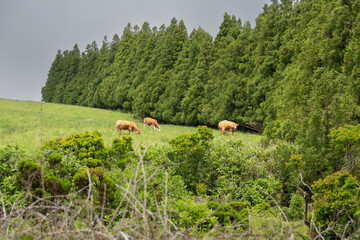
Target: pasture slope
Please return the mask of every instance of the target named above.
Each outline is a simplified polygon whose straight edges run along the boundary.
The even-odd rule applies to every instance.
[[[95,130],[99,131],[104,139],[105,145],[109,145],[117,135],[115,129],[115,122],[120,119],[125,120],[134,121],[141,131],[141,135],[133,133],[133,142],[135,147],[141,144],[147,145],[165,143],[181,134],[195,132],[197,127],[190,127],[166,124],[159,123],[161,127],[161,131],[154,131],[151,127],[147,127],[145,132],[142,119],[135,119],[131,114],[114,111],[86,107],[49,103],[0,99],[0,148],[10,145],[17,145],[27,153],[31,154],[36,153],[44,142],[57,138],[69,136],[75,133],[88,131],[91,132]],[[262,136],[256,134],[244,133],[237,131],[232,138],[240,139],[249,144],[258,144]],[[215,138],[222,137],[218,129],[213,129]],[[230,134],[228,133],[222,138],[231,138]],[[123,131],[125,134],[129,131]]]

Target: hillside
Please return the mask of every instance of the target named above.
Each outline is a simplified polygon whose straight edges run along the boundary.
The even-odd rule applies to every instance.
[[[0,148],[10,145],[17,145],[28,153],[33,153],[39,150],[41,146],[41,141],[44,143],[50,140],[61,137],[66,137],[75,133],[96,130],[101,133],[106,145],[110,145],[112,141],[117,135],[115,131],[115,122],[120,119],[134,121],[142,132],[141,136],[132,132],[135,147],[141,144],[150,145],[159,143],[166,143],[171,139],[183,133],[188,133],[196,131],[195,127],[178,126],[167,124],[161,124],[161,132],[155,131],[149,127],[144,131],[143,123],[141,119],[135,119],[129,114],[116,111],[105,110],[86,107],[74,106],[59,104],[8,100],[0,99],[0,137]],[[252,144],[257,144],[260,140],[261,136],[255,134],[236,132],[234,136],[235,139],[241,139]],[[220,132],[214,128],[214,135],[219,138]],[[123,131],[123,134],[127,135],[129,131]],[[223,138],[231,138],[228,135]]]
[[[2,207],[0,213],[0,235],[8,239],[62,238],[101,239],[213,239],[225,238],[248,239],[304,239],[308,236],[326,239],[359,239],[359,229],[360,189],[358,161],[360,126],[347,126],[331,131],[329,138],[332,147],[327,150],[327,158],[312,160],[318,157],[317,152],[292,143],[262,141],[261,146],[245,144],[245,140],[260,141],[260,135],[247,135],[237,132],[234,137],[225,136],[204,126],[196,128],[162,124],[161,133],[149,128],[140,135],[123,135],[117,139],[114,130],[114,119],[121,118],[132,120],[130,115],[113,111],[58,104],[0,100],[0,132],[1,138],[0,153],[0,194]],[[25,152],[15,146],[4,146],[14,141],[21,147],[27,148]],[[46,143],[41,152],[40,133]],[[136,123],[141,127],[141,121],[135,119]],[[326,229],[320,232],[315,228]]]

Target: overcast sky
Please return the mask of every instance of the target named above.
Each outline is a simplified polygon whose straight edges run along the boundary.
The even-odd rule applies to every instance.
[[[182,19],[189,33],[194,29],[200,27],[213,36],[217,34],[225,12],[236,17],[241,18],[242,22],[249,21],[254,28],[255,19],[263,10],[264,3],[270,4],[271,0],[126,0],[0,0],[0,98],[37,101],[41,101],[41,88],[45,85],[49,69],[58,49],[63,50],[71,50],[77,42],[81,51],[90,43],[95,40],[100,48],[105,35],[110,41],[116,32],[121,38],[123,30],[129,21],[133,27],[136,23],[140,28],[145,21],[149,22],[151,27],[155,26],[159,27],[164,23],[167,27],[174,16],[178,21]]]

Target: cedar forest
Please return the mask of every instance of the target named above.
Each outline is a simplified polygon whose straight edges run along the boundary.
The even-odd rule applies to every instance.
[[[105,147],[99,133],[78,133],[66,138],[47,142],[44,147],[45,155],[39,156],[46,168],[34,160],[20,160],[15,174],[11,167],[0,169],[4,196],[3,206],[11,206],[28,189],[37,200],[27,198],[23,205],[46,202],[42,197],[75,194],[93,207],[93,212],[79,211],[85,216],[98,216],[97,221],[80,223],[92,231],[71,232],[80,236],[125,239],[215,238],[278,239],[357,239],[360,235],[360,175],[358,163],[360,142],[360,0],[272,0],[271,4],[265,5],[254,26],[226,13],[215,38],[201,28],[192,30],[189,34],[183,21],[173,18],[169,26],[152,27],[146,22],[140,27],[129,23],[120,36],[115,34],[110,42],[105,36],[100,48],[94,40],[82,53],[76,43],[72,50],[58,51],[49,71],[47,82],[42,91],[43,101],[123,111],[131,113],[139,119],[150,116],[155,118],[162,124],[199,126],[197,133],[180,135],[169,141],[168,145],[141,147],[137,153],[132,147],[132,137],[115,138],[110,148]],[[240,141],[215,139],[210,128],[225,119],[240,123],[240,128],[260,132],[265,136],[260,146],[248,146]],[[9,147],[0,151],[0,156],[20,155],[20,150]],[[47,201],[59,202],[71,202],[72,197]],[[32,179],[32,186],[26,185],[27,179]],[[34,230],[33,235],[45,230]]]

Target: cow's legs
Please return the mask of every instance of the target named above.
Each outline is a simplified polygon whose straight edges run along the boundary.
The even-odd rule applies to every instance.
[[[225,136],[223,135],[227,132],[226,131],[225,129],[221,129],[220,131],[222,136]]]

